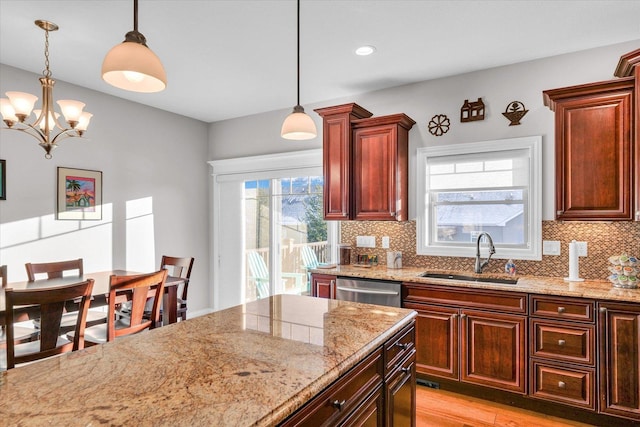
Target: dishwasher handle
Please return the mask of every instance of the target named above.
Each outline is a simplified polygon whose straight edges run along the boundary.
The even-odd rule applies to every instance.
[[[395,296],[399,295],[399,292],[395,291],[382,290],[366,288],[353,288],[349,287],[337,286],[337,290],[346,292],[366,294],[386,295],[390,295]]]

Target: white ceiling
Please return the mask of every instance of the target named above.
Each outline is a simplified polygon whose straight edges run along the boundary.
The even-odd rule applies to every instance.
[[[139,31],[146,36],[149,47],[161,58],[167,72],[168,86],[165,91],[153,94],[130,93],[109,86],[100,77],[101,62],[108,50],[124,39],[125,33],[133,29],[133,0],[78,0],[56,1],[0,0],[0,62],[12,66],[40,74],[44,68],[44,32],[32,24],[35,19],[49,20],[59,25],[61,30],[50,34],[50,66],[54,78],[207,122],[281,109],[291,109],[296,102],[296,2],[292,0],[139,0]],[[459,1],[381,0],[301,0],[301,105],[305,105],[395,86],[633,40],[640,40],[640,0]],[[370,57],[357,57],[353,50],[363,44],[375,45],[378,51]],[[35,80],[31,93],[40,92]]]

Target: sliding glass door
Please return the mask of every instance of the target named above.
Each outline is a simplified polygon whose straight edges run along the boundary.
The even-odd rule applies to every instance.
[[[223,160],[210,162],[213,169],[212,268],[212,305],[216,310],[281,293],[310,294],[308,269],[322,262],[334,262],[337,253],[336,244],[338,240],[338,221],[323,221],[323,207],[322,150],[309,150],[301,152]]]
[[[323,180],[321,176],[294,176],[270,179],[244,181],[244,209],[246,264],[245,296],[247,301],[268,296],[273,293],[310,294],[308,269],[328,259],[328,241],[327,224],[322,218],[322,196]]]

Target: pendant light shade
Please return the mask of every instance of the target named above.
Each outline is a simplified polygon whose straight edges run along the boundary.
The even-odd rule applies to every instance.
[[[297,0],[297,103],[292,112],[285,120],[282,126],[281,132],[281,136],[286,139],[295,140],[306,140],[314,138],[318,135],[314,121],[304,112],[304,108],[300,104],[300,0]]]
[[[102,65],[102,78],[108,83],[116,87],[129,91],[149,93],[163,91],[166,87],[166,76],[164,68],[159,58],[146,44],[146,38],[137,29],[137,17],[138,1],[134,0],[134,30],[127,33],[124,42],[112,48],[106,55]]]
[[[316,127],[314,122],[309,115],[306,114],[302,106],[297,105],[291,114],[289,114],[282,125],[281,136],[286,139],[295,140],[305,140],[315,138],[317,135]]]

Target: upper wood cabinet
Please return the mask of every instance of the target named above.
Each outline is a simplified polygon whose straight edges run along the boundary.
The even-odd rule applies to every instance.
[[[314,110],[323,118],[323,165],[324,187],[324,219],[329,220],[349,220],[353,213],[351,191],[352,139],[351,123],[355,120],[372,116],[372,113],[356,104],[353,103],[323,108]]]
[[[329,220],[406,220],[408,216],[408,132],[416,122],[404,114],[399,114],[377,117],[372,117],[370,112],[356,104],[351,103],[332,107],[323,108],[315,110],[323,119],[324,219]]]
[[[353,171],[354,220],[394,220],[403,221],[408,219],[408,132],[416,122],[404,114],[396,114],[358,120],[353,123],[353,146],[354,152]]]
[[[620,78],[629,77],[635,77],[635,127],[634,131],[635,149],[635,159],[634,164],[636,169],[634,173],[635,192],[635,220],[640,222],[640,48],[622,56],[614,73],[615,76]]]
[[[634,216],[634,176],[636,167],[634,163],[634,103],[635,77],[627,77],[614,80],[544,91],[544,103],[555,112],[556,220],[632,220]]]

